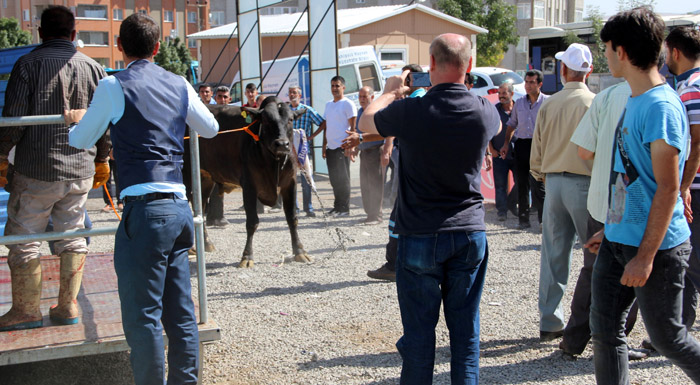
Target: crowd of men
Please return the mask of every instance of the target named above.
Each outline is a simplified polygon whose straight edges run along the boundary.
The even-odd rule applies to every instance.
[[[332,216],[348,217],[350,208],[350,163],[359,155],[364,224],[381,224],[384,178],[391,158],[399,192],[391,214],[386,264],[367,275],[396,282],[404,335],[396,344],[403,361],[401,384],[431,384],[435,359],[435,327],[442,306],[450,334],[451,378],[453,384],[479,383],[479,305],[489,256],[481,182],[481,166],[493,162],[498,220],[505,221],[508,211],[516,213],[521,228],[530,227],[530,200],[537,211],[542,233],[539,297],[540,341],[559,339],[564,358],[575,359],[592,339],[596,380],[599,384],[629,384],[628,360],[645,357],[646,352],[628,348],[626,338],[640,310],[649,336],[645,348],[657,350],[685,372],[692,381],[700,384],[700,344],[688,331],[694,322],[700,271],[700,224],[693,216],[700,211],[700,30],[682,27],[673,29],[664,40],[664,22],[646,6],[610,17],[601,32],[610,72],[626,81],[595,95],[584,84],[594,62],[588,46],[575,43],[556,55],[564,88],[552,96],[541,93],[542,73],[533,69],[525,74],[526,96],[514,101],[513,83],[499,84],[497,105],[470,92],[471,42],[464,36],[448,33],[436,37],[430,45],[430,88],[411,87],[412,72],[422,72],[420,66],[408,65],[400,75],[389,78],[380,97],[368,86],[359,91],[360,110],[345,95],[345,79],[338,75],[330,81],[332,96],[322,115],[303,103],[300,87],[289,88],[290,109],[307,111],[293,123],[296,160],[302,170],[302,211],[315,217],[311,196],[313,186],[308,143],[320,134],[334,197]],[[109,77],[95,61],[75,51],[75,18],[68,8],[53,5],[42,12],[40,34],[44,43],[18,61],[9,80],[4,116],[64,114],[66,124],[5,129],[0,137],[0,183],[10,191],[6,235],[42,233],[51,219],[57,232],[84,228],[86,192],[110,178],[109,153],[112,148],[124,216],[115,239],[115,262],[123,323],[136,384],[165,383],[163,329],[169,338],[167,383],[197,383],[199,350],[187,254],[193,240],[193,222],[181,174],[185,124],[208,138],[218,133],[218,124],[205,104],[230,104],[229,87],[202,85],[196,92],[189,83],[154,64],[160,32],[157,22],[140,12],[123,20],[117,43],[128,69]],[[12,308],[0,318],[0,332],[40,327],[41,269],[37,242],[8,246],[12,284]],[[55,324],[76,324],[80,316],[76,301],[88,249],[84,237],[56,242],[61,264],[59,298],[48,314]],[[586,248],[567,324],[562,306],[576,236]],[[222,192],[211,195],[207,223],[224,226]],[[255,108],[262,102],[254,83],[246,86],[246,107]],[[674,91],[658,71],[664,61],[678,84]],[[508,173],[514,173],[515,187],[509,194]],[[12,168],[7,155],[16,148]]]

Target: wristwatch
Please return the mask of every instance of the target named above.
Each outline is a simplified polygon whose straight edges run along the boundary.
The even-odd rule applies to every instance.
[[[361,132],[359,135],[359,142],[362,143],[363,141],[363,135]]]

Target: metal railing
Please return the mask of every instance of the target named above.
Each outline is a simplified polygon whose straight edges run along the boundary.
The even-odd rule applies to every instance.
[[[199,158],[199,147],[197,133],[190,128],[190,142],[192,173],[192,189],[194,213],[195,237],[197,264],[198,294],[200,322],[205,325],[208,321],[208,313],[206,283],[206,271],[204,253],[204,241]],[[54,232],[20,235],[4,236],[0,237],[0,245],[47,241],[81,237],[112,235],[116,234],[117,226],[60,232]],[[4,118],[0,118],[0,127],[55,124],[64,124],[64,118],[60,115],[48,115],[44,116],[35,116]]]

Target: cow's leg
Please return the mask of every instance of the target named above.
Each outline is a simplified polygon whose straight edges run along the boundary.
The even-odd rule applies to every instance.
[[[257,210],[257,192],[254,187],[247,185],[249,186],[243,186],[243,199],[246,216],[246,227],[247,235],[246,244],[243,253],[242,259],[238,266],[241,268],[249,268],[254,266],[253,255],[253,236],[258,227],[259,221]]]
[[[292,183],[281,189],[280,193],[282,197],[284,212],[290,232],[292,245],[294,256],[294,260],[298,262],[311,262],[311,257],[306,253],[298,236],[298,221],[296,213],[294,190],[296,188],[296,184],[292,179]]]

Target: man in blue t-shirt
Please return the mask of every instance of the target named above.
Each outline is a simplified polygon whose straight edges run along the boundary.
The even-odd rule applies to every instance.
[[[471,44],[466,37],[455,34],[442,34],[430,44],[430,76],[433,87],[421,98],[403,98],[408,88],[403,84],[410,71],[388,79],[384,93],[368,106],[361,119],[359,127],[363,132],[399,138],[401,145],[400,169],[395,232],[399,235],[396,271],[397,289],[404,333],[396,345],[403,359],[401,383],[431,383],[435,356],[435,330],[442,302],[451,339],[451,384],[479,383],[479,303],[486,271],[487,247],[485,232],[483,200],[480,190],[480,171],[488,142],[499,132],[500,120],[495,106],[469,92],[464,84],[464,78],[471,66]]]
[[[677,94],[665,83],[656,66],[664,35],[664,22],[647,7],[639,7],[616,15],[607,21],[601,33],[601,39],[606,45],[605,53],[611,73],[616,77],[624,77],[629,83],[632,93],[615,133],[613,166],[611,171],[609,205],[602,243],[593,269],[590,325],[594,347],[594,362],[597,383],[629,384],[627,346],[624,331],[625,317],[636,296],[648,333],[655,348],[683,370],[696,383],[700,383],[700,345],[681,322],[685,271],[691,250],[689,242],[690,231],[684,217],[684,208],[679,192],[689,137],[687,120],[683,106]],[[591,239],[586,246],[595,249],[599,240]]]

